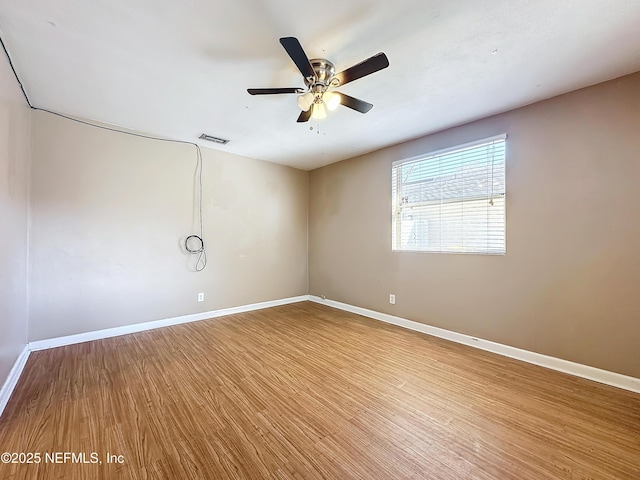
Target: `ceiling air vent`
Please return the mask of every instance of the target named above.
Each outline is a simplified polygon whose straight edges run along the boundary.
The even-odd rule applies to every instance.
[[[201,139],[209,141],[220,144],[226,144],[230,141],[228,140],[213,136],[204,133],[199,136],[200,140]]]

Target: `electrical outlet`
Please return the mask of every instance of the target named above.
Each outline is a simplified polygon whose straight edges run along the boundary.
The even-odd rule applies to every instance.
[[[199,292],[197,298],[198,302],[203,302],[204,300],[204,292]]]
[[[396,303],[396,299],[395,294],[390,294],[389,297],[389,302],[390,304],[394,304]]]

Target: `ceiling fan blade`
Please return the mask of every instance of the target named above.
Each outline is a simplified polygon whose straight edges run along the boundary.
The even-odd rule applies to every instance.
[[[279,39],[280,42],[300,71],[305,79],[309,77],[315,78],[315,72],[307,56],[297,38],[293,37],[284,37]]]
[[[381,52],[335,75],[334,78],[338,80],[340,86],[376,72],[389,66],[389,61],[385,54]]]
[[[292,88],[263,88],[249,89],[247,90],[249,94],[254,95],[279,94],[303,93],[304,89],[291,87]]]
[[[374,105],[369,103],[353,97],[340,93],[339,92],[340,98],[340,103],[345,106],[352,109],[364,114],[371,110]]]
[[[297,120],[298,124],[299,123],[307,122],[311,116],[312,110],[312,108],[310,108],[306,111],[302,111],[299,116]]]

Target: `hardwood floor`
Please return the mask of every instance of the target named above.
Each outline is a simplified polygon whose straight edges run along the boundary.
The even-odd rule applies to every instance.
[[[33,353],[0,422],[0,451],[41,453],[38,464],[0,464],[0,479],[224,479],[229,478],[272,479],[640,479],[640,395],[559,373],[308,302],[269,309]],[[107,463],[107,452],[120,460]],[[64,461],[64,451],[76,454]]]

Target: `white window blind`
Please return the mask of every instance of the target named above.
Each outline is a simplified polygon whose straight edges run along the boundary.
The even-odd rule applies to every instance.
[[[396,251],[414,251],[460,253],[505,254],[505,148],[506,134],[409,159],[394,162],[392,168],[392,200],[393,204],[392,249]]]

